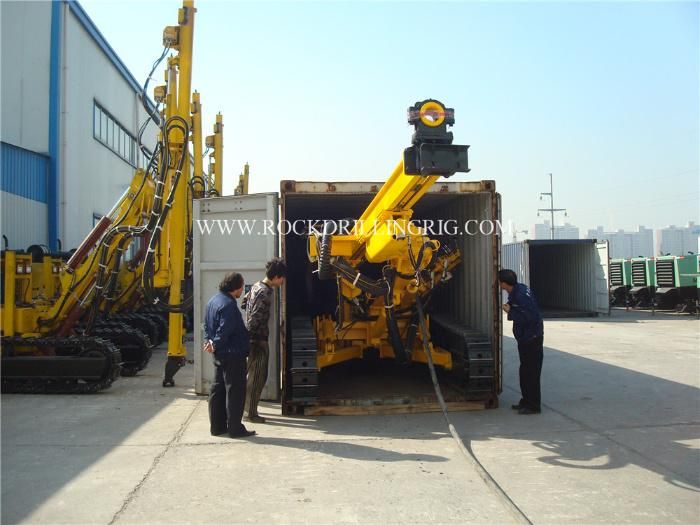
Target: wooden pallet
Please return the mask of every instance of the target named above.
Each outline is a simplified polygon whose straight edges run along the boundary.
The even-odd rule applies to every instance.
[[[327,415],[373,415],[439,412],[441,408],[435,396],[420,396],[412,398],[403,397],[385,398],[322,399],[316,404],[303,407],[303,414],[308,416]],[[487,399],[472,400],[462,399],[446,399],[447,411],[468,411],[481,410],[498,407],[498,400],[494,396]]]

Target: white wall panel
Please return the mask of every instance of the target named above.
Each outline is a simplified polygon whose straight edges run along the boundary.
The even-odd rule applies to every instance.
[[[37,201],[2,191],[0,205],[1,205],[2,231],[8,238],[8,249],[22,250],[33,244],[48,244],[47,217],[47,205]],[[8,224],[13,225],[10,231],[5,228]]]
[[[62,227],[59,236],[66,248],[76,247],[93,227],[93,213],[104,214],[110,210],[132,180],[134,170],[132,166],[93,137],[93,105],[95,99],[135,137],[146,115],[132,87],[115,67],[72,12],[68,11],[65,30],[64,84],[62,135],[62,175],[60,213]],[[150,125],[145,142],[152,151],[156,134],[156,126]],[[153,53],[159,53],[155,47]]]
[[[0,56],[1,140],[26,149],[46,154],[48,147],[49,91],[51,22],[51,2],[20,1],[2,1],[0,5]]]

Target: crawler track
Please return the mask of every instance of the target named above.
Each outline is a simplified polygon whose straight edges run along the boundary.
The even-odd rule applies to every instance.
[[[111,342],[98,337],[86,336],[75,336],[66,338],[48,337],[34,338],[2,337],[2,393],[53,394],[79,394],[94,393],[109,387],[120,375],[121,353]]]

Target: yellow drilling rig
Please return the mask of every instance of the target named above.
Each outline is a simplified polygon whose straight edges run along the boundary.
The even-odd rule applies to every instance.
[[[52,393],[90,393],[106,388],[121,375],[133,375],[148,364],[152,345],[167,336],[168,355],[163,386],[173,386],[175,373],[185,363],[184,320],[192,305],[192,235],[191,226],[192,198],[221,193],[222,117],[218,114],[214,135],[206,139],[213,144],[214,171],[205,177],[202,167],[202,137],[200,96],[191,90],[193,35],[196,9],[192,0],[185,0],[178,12],[178,25],[166,27],[163,34],[164,50],[148,78],[167,56],[166,82],[154,90],[155,108],[146,95],[147,79],[142,98],[149,117],[159,125],[159,140],[146,169],[137,169],[130,185],[108,214],[103,217],[70,257],[38,251],[23,252],[6,250],[2,252],[2,391],[7,392]],[[132,245],[138,248],[130,261],[125,258]],[[139,134],[140,145],[145,123]]]

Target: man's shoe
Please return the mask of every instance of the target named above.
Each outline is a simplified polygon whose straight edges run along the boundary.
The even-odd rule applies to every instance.
[[[224,436],[228,434],[228,432],[227,430],[224,430],[220,431],[212,431],[210,432],[212,436]]]
[[[522,407],[518,410],[518,414],[523,415],[539,414],[541,413],[541,409],[535,409],[527,407]]]
[[[257,423],[265,423],[266,419],[259,415],[252,415],[254,416],[249,416],[245,418],[245,420],[250,422]]]
[[[256,434],[256,431],[250,430],[244,430],[244,431],[237,433],[233,434],[229,434],[230,437],[235,438],[243,438],[252,436]]]
[[[518,403],[519,404],[514,404],[510,407],[514,410],[519,410],[524,407],[522,405]]]

